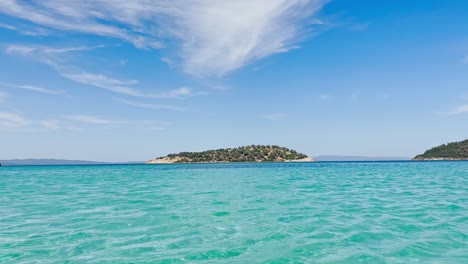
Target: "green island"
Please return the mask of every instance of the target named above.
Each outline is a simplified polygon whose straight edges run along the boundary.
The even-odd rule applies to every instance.
[[[422,154],[415,157],[414,160],[468,160],[468,138],[467,140],[445,144],[432,148],[428,150]]]
[[[252,145],[250,146],[246,146],[234,148],[229,148],[210,150],[199,152],[181,152],[177,154],[171,154],[148,161],[147,164],[185,163],[211,163],[234,162],[312,162],[316,160],[306,155],[290,149],[273,145]]]

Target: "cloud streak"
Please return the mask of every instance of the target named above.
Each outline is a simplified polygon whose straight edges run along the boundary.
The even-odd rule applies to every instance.
[[[185,71],[195,76],[222,76],[245,65],[276,53],[286,52],[297,47],[296,44],[306,25],[323,23],[318,20],[312,18],[327,1],[281,0],[240,0],[238,1],[193,1],[189,4],[184,5],[185,1],[175,1],[179,7],[179,11],[169,14],[169,19],[164,21],[170,30],[169,34],[180,43],[179,55],[182,59],[182,66]]]
[[[39,46],[35,46],[17,45],[13,44],[11,45],[7,45],[5,51],[10,54],[17,54],[25,56],[38,55],[47,55],[64,53],[82,51],[87,51],[107,47],[106,45],[88,46],[67,47],[65,48],[55,48]]]
[[[96,124],[115,124],[120,122],[118,122],[106,119],[103,118],[99,116],[83,115],[64,115],[60,118],[70,121],[79,122],[83,123]]]
[[[56,30],[90,34],[120,39],[131,43],[139,48],[160,48],[167,46],[180,67],[189,74],[201,77],[221,77],[252,62],[274,54],[288,51],[296,47],[311,25],[320,25],[325,24],[318,19],[318,12],[329,0],[202,0],[162,0],[156,1],[138,0],[62,1],[58,0],[36,1],[2,0],[0,4],[0,12],[10,16],[20,18],[34,24]]]
[[[155,92],[156,91],[144,92],[137,89],[130,87],[139,83],[137,80],[120,80],[101,74],[87,72],[76,67],[65,66],[64,63],[67,54],[73,52],[86,51],[106,47],[105,45],[91,46],[84,46],[57,48],[44,47],[40,46],[9,45],[4,49],[8,53],[32,58],[48,65],[54,69],[59,74],[63,77],[77,83],[88,85],[108,90],[119,94],[136,97],[147,98],[173,98],[190,97],[202,94],[201,92],[195,93],[189,87],[182,87],[170,90]],[[63,91],[54,91],[30,85],[18,85],[4,84],[0,83],[0,85],[5,85],[11,87],[53,94],[58,94]]]
[[[184,111],[185,109],[186,108],[176,106],[168,105],[154,104],[138,102],[126,100],[117,99],[117,101],[127,105],[143,108],[152,109],[163,109],[167,110]]]
[[[58,120],[46,120],[39,123],[42,127],[53,130],[57,130],[57,129],[61,128],[60,121]]]
[[[271,121],[279,121],[284,120],[286,119],[286,115],[281,113],[276,113],[272,114],[264,115],[263,118],[264,118]]]
[[[22,116],[19,115],[14,113],[6,112],[0,112],[0,129],[15,129],[24,127],[30,124],[30,121]]]
[[[65,93],[65,91],[63,90],[56,90],[48,89],[40,87],[29,85],[16,85],[4,83],[0,83],[0,86],[10,87],[13,88],[31,91],[41,93],[56,95],[60,95]]]
[[[468,105],[461,105],[457,107],[453,110],[453,111],[445,113],[443,114],[448,115],[455,115],[468,113]]]
[[[138,84],[138,80],[120,80],[112,78],[102,74],[96,74],[83,71],[77,72],[68,72],[61,69],[57,69],[60,75],[66,78],[75,82],[100,88],[111,91],[115,93],[121,94],[129,96],[145,98],[169,98],[190,97],[196,95],[190,88],[184,87],[179,88],[160,92],[142,92],[133,88],[129,87],[130,86]]]

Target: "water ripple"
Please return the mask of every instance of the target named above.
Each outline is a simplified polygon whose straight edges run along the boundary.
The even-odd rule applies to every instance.
[[[69,262],[110,263],[191,263],[195,262],[254,263],[468,263],[468,162],[397,162],[286,164],[208,164],[186,165],[1,167],[0,175],[0,263],[64,263]]]

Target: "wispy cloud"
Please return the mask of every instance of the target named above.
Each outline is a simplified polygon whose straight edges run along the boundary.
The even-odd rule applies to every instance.
[[[103,36],[118,38],[128,41],[138,47],[154,47],[158,48],[162,46],[160,42],[149,32],[145,32],[144,28],[138,26],[139,22],[135,15],[142,15],[144,12],[144,2],[137,3],[115,0],[94,1],[88,0],[78,2],[76,1],[69,1],[51,0],[46,2],[34,1],[26,2],[14,0],[0,1],[0,12],[4,13],[11,16],[20,18],[45,27],[65,31],[72,31]],[[146,15],[140,19],[149,19]],[[137,9],[132,11],[132,7]]]
[[[29,21],[43,27],[70,32],[77,32],[121,39],[131,43],[140,48],[162,48],[168,42],[175,52],[174,57],[183,70],[190,74],[198,76],[222,76],[256,60],[278,53],[291,50],[306,34],[305,29],[311,30],[310,25],[320,25],[325,24],[317,17],[319,10],[330,0],[239,0],[235,1],[189,0],[162,0],[158,1],[136,0],[102,0],[62,1],[58,0],[36,1],[0,0],[0,12]]]
[[[362,31],[369,27],[369,25],[372,23],[368,22],[364,22],[360,23],[355,23],[350,26],[350,29],[353,31]]]
[[[128,105],[142,108],[155,109],[175,110],[176,111],[183,111],[186,109],[185,108],[177,106],[168,105],[156,104],[145,103],[132,101],[127,100],[117,99],[117,101]]]
[[[284,120],[286,117],[286,115],[281,113],[275,113],[271,114],[268,114],[263,116],[263,118],[273,121],[277,121]]]
[[[16,26],[0,22],[0,28],[8,29],[9,30],[16,31],[23,35],[40,37],[43,36],[47,36],[49,35],[49,31],[43,28],[39,27],[32,27],[30,26],[28,27],[23,24]]]
[[[17,54],[25,56],[30,55],[45,55],[65,53],[72,52],[83,51],[87,51],[107,47],[106,45],[87,46],[65,47],[59,48],[39,46],[21,45],[15,44],[7,45],[5,51],[11,54]]]
[[[157,91],[143,92],[130,86],[138,84],[138,80],[121,80],[110,77],[103,74],[87,72],[76,67],[72,67],[65,65],[63,56],[71,52],[92,50],[98,48],[107,47],[103,45],[93,46],[85,46],[58,48],[18,45],[8,45],[5,49],[7,53],[30,57],[40,61],[50,66],[59,74],[63,77],[75,82],[100,88],[108,90],[112,92],[129,96],[147,98],[174,98],[189,97],[205,94],[200,92],[193,92],[191,88],[185,87],[162,91]],[[16,85],[4,84],[13,87],[46,92],[46,89],[27,85]]]
[[[452,111],[444,113],[441,114],[445,115],[455,115],[468,113],[468,105],[461,105],[457,107]]]
[[[61,118],[70,121],[79,122],[83,123],[96,124],[114,124],[119,123],[119,122],[103,118],[99,116],[87,115],[62,115]]]
[[[320,95],[319,98],[321,100],[328,100],[332,97],[330,95],[324,94],[322,95]]]
[[[115,93],[136,97],[149,98],[168,98],[189,97],[195,95],[190,88],[184,87],[178,88],[176,89],[158,92],[142,92],[129,86],[138,84],[138,80],[120,80],[112,78],[102,74],[96,74],[82,71],[78,72],[68,72],[58,69],[59,73],[64,77],[75,82],[88,85],[93,86],[111,91]]]
[[[84,132],[85,130],[82,126],[76,125],[76,121],[66,122],[68,121],[53,119],[49,119],[51,120],[45,120],[38,123],[38,125],[44,129],[48,130],[64,130],[74,132]]]
[[[41,124],[39,125],[45,128],[55,130],[61,128],[60,121],[58,120],[44,120],[46,121],[42,121],[38,124]]]
[[[130,126],[137,129],[144,130],[164,130],[173,123],[163,122],[165,121],[147,120],[136,120],[114,119],[105,118],[97,115],[84,115],[80,114],[74,115],[63,115],[56,118],[37,120],[32,120],[16,113],[10,112],[0,112],[0,130],[20,132],[39,132],[61,130],[76,132],[84,132],[86,128],[85,124],[102,129],[108,129],[114,127],[120,127],[122,128]]]
[[[61,120],[49,120],[41,123],[42,126],[49,129],[63,129],[80,132],[84,131],[84,128],[76,123],[83,123],[87,124],[100,126],[104,129],[108,129],[112,126],[128,127],[129,126],[133,128],[144,130],[156,130],[158,131],[166,129],[169,126],[173,124],[171,123],[153,120],[116,120],[104,118],[100,116],[90,115],[64,115],[60,116]]]
[[[0,83],[0,86],[9,87],[13,88],[26,90],[36,92],[55,95],[60,95],[65,93],[65,91],[63,90],[56,90],[48,89],[40,87],[29,85],[16,85],[4,83]]]
[[[10,30],[16,30],[17,28],[11,25],[3,23],[0,22],[0,28],[2,28]]]
[[[31,123],[29,120],[22,116],[14,113],[8,112],[0,112],[0,129],[13,129],[22,128],[30,124]]]
[[[41,28],[35,28],[37,29],[28,30],[24,30],[20,31],[21,34],[29,36],[40,37],[49,36],[50,33],[46,30]]]
[[[168,28],[170,35],[180,43],[181,47],[178,55],[182,60],[182,66],[185,71],[195,76],[222,76],[249,63],[276,53],[286,52],[297,47],[296,43],[301,35],[305,25],[316,24],[322,24],[321,20],[311,19],[327,1],[317,0],[241,0],[237,1],[193,1],[189,3],[185,1],[175,1],[180,11],[169,14],[170,20],[164,21]]]

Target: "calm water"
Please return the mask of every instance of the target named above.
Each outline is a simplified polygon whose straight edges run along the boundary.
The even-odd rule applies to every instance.
[[[127,262],[178,263],[439,263],[468,263],[468,162],[384,162],[380,163],[254,164],[180,165],[0,167],[0,263],[123,263]]]

